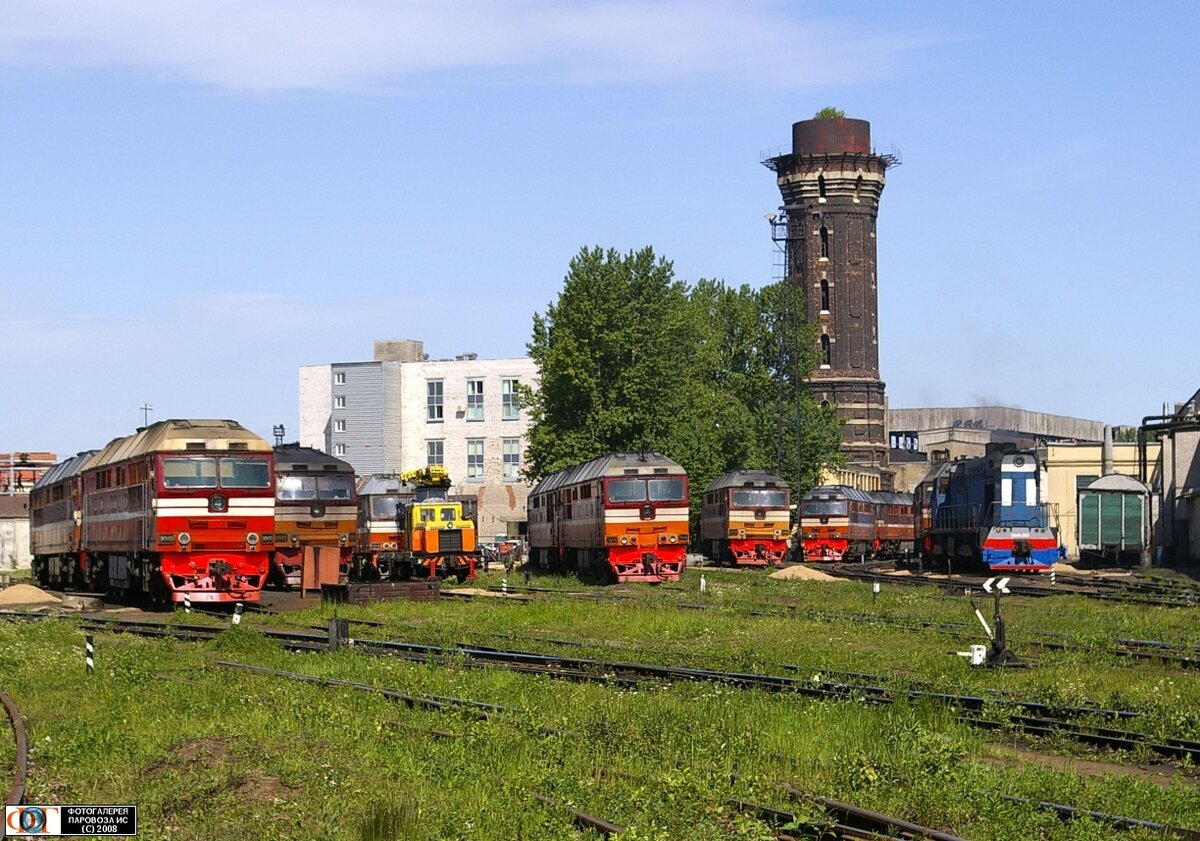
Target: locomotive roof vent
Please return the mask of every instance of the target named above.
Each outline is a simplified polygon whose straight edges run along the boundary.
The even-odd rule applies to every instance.
[[[291,469],[295,471],[308,471],[308,465],[304,464],[291,464]]]
[[[248,450],[247,443],[243,441],[232,441],[228,443],[228,450]]]
[[[637,468],[627,468],[622,471],[626,475],[637,475],[639,471]]]
[[[203,450],[206,448],[204,442],[187,442],[185,445],[185,450]]]
[[[668,473],[668,469],[664,467],[657,467],[653,469],[653,474],[664,474]]]
[[[323,468],[324,471],[331,472],[335,471],[338,469],[337,465],[324,465]]]

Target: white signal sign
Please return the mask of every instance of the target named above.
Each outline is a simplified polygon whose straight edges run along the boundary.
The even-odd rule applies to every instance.
[[[982,586],[986,593],[993,593],[993,583],[995,583],[995,592],[1006,594],[1011,593],[1007,586],[1010,579],[1006,577],[998,579],[994,577],[986,580]]]

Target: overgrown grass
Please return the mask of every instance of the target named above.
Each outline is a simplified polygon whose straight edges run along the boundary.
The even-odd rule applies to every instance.
[[[695,683],[637,689],[560,681],[505,671],[338,654],[290,654],[252,630],[252,625],[325,624],[331,609],[316,607],[285,617],[247,615],[245,625],[203,645],[97,633],[97,672],[84,675],[82,632],[71,622],[0,626],[0,684],[23,708],[34,748],[28,802],[137,802],[143,839],[551,839],[599,837],[573,826],[568,815],[535,802],[535,792],[625,827],[624,839],[767,839],[775,834],[759,821],[737,815],[726,803],[736,797],[816,817],[813,805],[789,801],[783,784],[978,839],[1103,839],[1112,831],[1096,823],[1061,824],[1053,815],[1003,800],[1002,794],[1181,825],[1200,827],[1200,795],[1188,777],[1153,779],[1124,756],[1106,756],[1106,773],[1082,773],[1075,746],[1032,743],[967,727],[944,705],[928,702],[875,707]],[[1091,646],[1086,654],[1043,654],[1033,670],[973,670],[951,652],[966,642],[937,632],[914,632],[842,613],[974,623],[967,602],[932,589],[887,587],[873,604],[869,585],[774,581],[762,576],[706,570],[708,610],[681,606],[701,602],[694,570],[675,588],[630,588],[620,602],[587,602],[555,594],[524,603],[486,599],[341,607],[338,615],[386,624],[352,627],[352,635],[450,644],[464,642],[596,657],[782,673],[783,663],[813,671],[848,670],[980,694],[1007,692],[1067,704],[1085,701],[1144,710],[1146,731],[1196,738],[1200,679],[1163,665],[1122,661],[1098,652],[1109,635],[1188,641],[1195,637],[1193,612],[1125,607],[1067,598],[1005,601],[1012,645],[1022,654],[1022,628],[1058,630]],[[394,688],[416,696],[447,696],[501,704],[509,711],[483,719],[471,712],[417,710],[376,695],[221,669],[219,659]],[[567,580],[537,579],[563,590],[584,588]],[[781,616],[749,616],[762,608],[780,608]]]

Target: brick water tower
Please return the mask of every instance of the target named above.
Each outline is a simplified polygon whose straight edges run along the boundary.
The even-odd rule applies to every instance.
[[[879,371],[876,244],[876,220],[887,169],[900,163],[898,153],[880,154],[871,148],[869,123],[865,120],[820,117],[793,124],[791,152],[764,155],[763,163],[775,172],[784,204],[777,215],[771,216],[773,235],[783,257],[782,274],[802,294],[807,321],[817,326],[818,362],[809,377],[809,385],[818,400],[833,405],[844,422],[841,447],[851,464],[887,466],[885,386]]]

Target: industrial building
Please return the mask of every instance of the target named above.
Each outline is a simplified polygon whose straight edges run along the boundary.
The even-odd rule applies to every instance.
[[[528,418],[518,403],[518,385],[537,387],[537,370],[532,358],[482,359],[470,352],[451,359],[429,359],[420,340],[376,341],[373,361],[331,363],[302,366],[299,373],[300,443],[349,461],[359,476],[396,473],[436,464],[446,466],[453,480],[452,495],[474,497],[478,527],[480,535],[518,534],[526,520],[528,486],[521,476],[523,454],[527,440]]]

